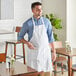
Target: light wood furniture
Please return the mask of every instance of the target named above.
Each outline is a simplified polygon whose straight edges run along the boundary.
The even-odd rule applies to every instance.
[[[15,75],[11,75],[14,76],[44,76],[44,72],[33,72],[31,73],[27,73]]]
[[[76,53],[74,51],[76,50],[72,50],[73,53],[70,53],[66,52],[66,48],[57,48],[56,51],[57,54],[63,55],[67,57],[68,57],[68,76],[71,76],[72,74],[72,57],[75,56],[76,56]]]
[[[56,56],[56,61],[54,63],[54,76],[56,76],[56,73],[60,71],[57,71],[57,63],[60,63],[61,65],[61,69],[62,75],[64,70],[63,67],[63,62],[66,61],[66,58],[62,56],[58,56],[57,58]],[[60,41],[55,41],[54,43],[54,47],[57,48],[62,48],[63,46],[62,47],[62,42]],[[62,51],[62,50],[61,49],[61,51]]]
[[[37,71],[26,65],[20,62],[15,62],[13,68],[6,68],[6,63],[1,63],[0,66],[0,76],[9,76],[18,75],[21,74],[19,75],[24,74],[30,73],[31,75],[32,72],[36,72],[37,74]]]
[[[0,53],[0,62],[6,62],[6,57],[5,53]]]
[[[16,56],[17,56],[21,58],[23,58],[24,64],[26,63],[25,60],[25,52],[24,43],[22,43],[16,40],[9,40],[11,41],[6,41],[6,45],[5,49],[6,55],[7,57],[7,52],[8,44],[13,44],[14,46],[14,57],[16,60]],[[22,44],[23,54],[23,56],[17,55],[16,54],[16,45],[21,43]],[[15,32],[17,32],[17,36],[18,35],[21,29],[21,27],[17,26]]]

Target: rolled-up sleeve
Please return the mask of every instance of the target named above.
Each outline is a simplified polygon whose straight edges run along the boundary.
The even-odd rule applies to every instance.
[[[18,40],[19,40],[23,39],[25,34],[27,33],[28,27],[27,22],[25,22],[22,27],[18,35]]]
[[[52,28],[51,22],[48,20],[48,25],[47,32],[49,43],[51,43],[55,41],[54,38]]]

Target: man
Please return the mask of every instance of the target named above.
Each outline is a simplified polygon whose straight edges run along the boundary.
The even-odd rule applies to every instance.
[[[27,44],[27,45],[29,49],[27,51],[27,65],[31,66],[33,68],[38,71],[43,71],[50,74],[50,70],[52,73],[53,68],[52,67],[52,61],[54,62],[56,58],[56,54],[53,43],[54,41],[53,35],[52,28],[50,21],[48,19],[41,16],[42,14],[42,6],[40,5],[43,5],[39,2],[35,2],[33,3],[32,3],[31,7],[33,15],[33,17],[29,19],[25,22],[24,23],[22,28],[19,34],[18,40],[19,40],[24,43]],[[24,39],[24,35],[27,33],[28,35],[28,41]],[[53,51],[53,55],[51,60],[51,58],[51,48]]]

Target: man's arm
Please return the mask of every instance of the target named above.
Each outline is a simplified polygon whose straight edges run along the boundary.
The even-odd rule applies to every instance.
[[[51,45],[50,46],[52,51],[52,61],[54,62],[56,59],[56,51],[54,47],[54,42],[53,42],[49,44]]]
[[[33,44],[24,39],[25,34],[29,32],[27,32],[28,30],[28,26],[27,22],[25,22],[22,27],[19,33],[18,37],[18,41],[19,41],[27,45],[30,49],[34,49],[34,46],[32,45]]]
[[[35,49],[35,48],[32,43],[31,43],[24,39],[22,39],[19,41],[25,44],[31,49]]]
[[[52,50],[52,61],[54,62],[56,59],[56,51],[54,47],[54,38],[52,28],[51,22],[49,20],[47,21],[48,23],[48,27],[47,32],[49,43],[50,47]]]

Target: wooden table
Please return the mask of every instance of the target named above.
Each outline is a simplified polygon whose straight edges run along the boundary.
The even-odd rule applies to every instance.
[[[72,70],[72,57],[75,56],[76,56],[76,53],[71,53],[66,52],[66,49],[64,48],[57,48],[56,51],[57,54],[63,55],[68,57],[68,76],[71,76]],[[71,51],[73,52],[73,50]]]
[[[15,62],[14,67],[15,68],[9,68],[11,69],[7,68],[6,67],[6,63],[0,63],[0,76],[10,76],[19,74],[26,73],[37,72],[37,71],[31,68],[26,65],[24,65],[24,64],[19,62]]]

